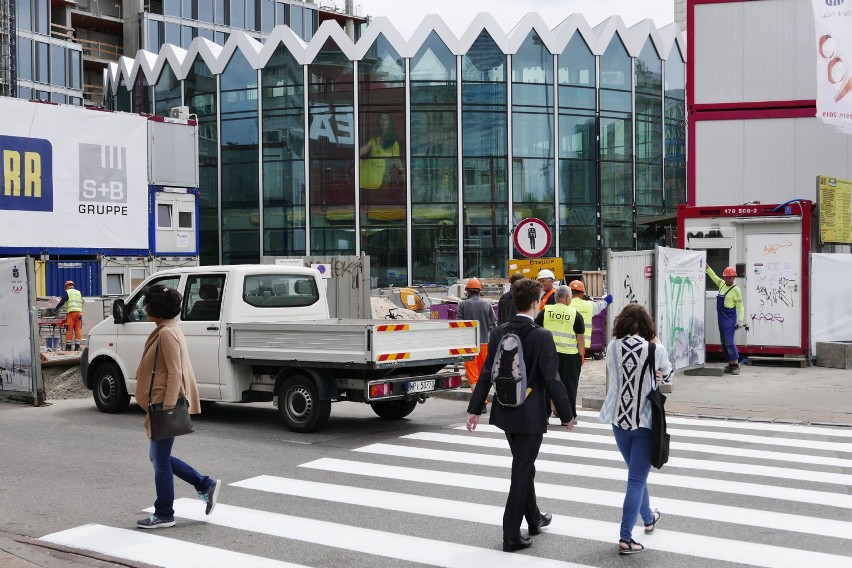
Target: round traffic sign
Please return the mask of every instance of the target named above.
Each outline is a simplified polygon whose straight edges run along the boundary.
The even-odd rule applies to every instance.
[[[513,238],[515,248],[522,254],[530,258],[535,258],[543,256],[550,248],[552,241],[552,235],[550,229],[545,222],[540,219],[534,218],[526,218],[519,223],[515,228]]]

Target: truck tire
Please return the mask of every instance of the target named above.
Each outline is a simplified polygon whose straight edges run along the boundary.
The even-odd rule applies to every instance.
[[[121,372],[113,362],[105,362],[98,365],[94,370],[93,395],[96,405],[100,411],[107,413],[120,413],[126,410],[130,401],[130,396],[127,392],[124,378]]]
[[[311,378],[301,374],[297,374],[288,378],[282,385],[278,400],[278,411],[286,426],[292,431],[302,433],[314,432],[324,426],[329,417],[331,408],[331,400],[320,400],[317,386]]]
[[[417,399],[411,400],[398,400],[382,402],[377,402],[371,403],[371,407],[376,414],[381,417],[387,419],[400,419],[405,417],[412,413],[418,403]]]

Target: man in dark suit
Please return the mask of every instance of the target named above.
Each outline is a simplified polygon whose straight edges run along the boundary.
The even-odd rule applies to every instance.
[[[511,290],[511,286],[516,282],[524,278],[522,274],[516,271],[510,278],[510,290],[503,294],[500,298],[498,304],[498,325],[502,325],[510,320],[517,313],[515,308],[514,301]]]
[[[521,339],[530,392],[524,403],[516,408],[494,403],[489,422],[504,431],[513,456],[510,487],[503,518],[503,550],[510,553],[531,546],[531,539],[523,537],[520,532],[521,520],[526,517],[530,535],[536,535],[551,522],[552,515],[540,512],[536,503],[534,484],[535,463],[547,425],[547,398],[552,399],[560,416],[573,416],[566,390],[559,377],[557,352],[551,333],[532,322],[537,313],[541,284],[531,279],[523,279],[513,283],[512,292],[518,313],[507,323],[494,329],[490,335],[488,355],[468,407],[467,428],[471,431],[476,429],[483,406],[492,384],[492,368],[501,338],[511,330]],[[573,429],[573,420],[562,424],[569,430]]]

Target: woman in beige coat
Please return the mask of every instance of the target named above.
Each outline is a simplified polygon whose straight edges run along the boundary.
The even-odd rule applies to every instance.
[[[176,406],[180,397],[188,400],[191,415],[200,413],[200,405],[195,376],[189,359],[185,337],[176,318],[181,311],[182,297],[178,291],[161,285],[154,285],[145,290],[143,300],[149,320],[157,324],[147,339],[136,375],[137,381],[135,397],[139,405],[146,410],[145,428],[150,439],[150,423],[147,411],[150,403],[167,409]],[[175,525],[173,504],[174,500],[174,475],[192,485],[206,504],[206,514],[210,514],[215,507],[221,482],[202,475],[188,464],[170,454],[175,440],[171,438],[150,441],[150,459],[154,468],[157,498],[154,507],[154,514],[137,522],[137,527],[145,529],[167,528]],[[153,374],[153,391],[148,398]]]

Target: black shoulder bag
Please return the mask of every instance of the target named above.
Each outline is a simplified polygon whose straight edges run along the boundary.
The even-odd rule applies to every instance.
[[[648,356],[652,385],[652,389],[648,394],[646,398],[651,405],[652,413],[652,445],[651,464],[659,470],[669,460],[670,436],[666,431],[666,424],[665,405],[666,397],[660,392],[656,383],[655,344],[650,342]]]
[[[152,404],[151,400],[159,351],[159,340],[158,340],[151,377],[149,392],[148,414],[150,422],[151,439],[157,441],[182,435],[189,434],[194,432],[189,412],[189,404],[186,397],[179,397],[175,407],[168,409],[164,409],[162,404]],[[184,393],[188,394],[184,376],[182,371],[182,381]]]

